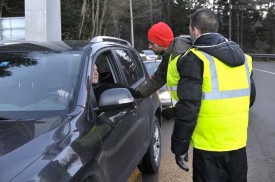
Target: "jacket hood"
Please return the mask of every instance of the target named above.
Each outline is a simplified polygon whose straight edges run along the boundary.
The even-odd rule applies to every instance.
[[[186,52],[191,46],[192,44],[190,36],[185,35],[181,35],[181,36],[175,38],[170,45],[165,55],[163,56],[170,56],[171,53],[172,55],[172,59],[180,54],[182,54]]]
[[[238,66],[243,65],[245,61],[245,57],[244,53],[240,47],[236,43],[232,41],[228,41],[226,38],[221,35],[217,33],[206,33],[208,34],[203,34],[195,40],[194,45],[192,45],[200,50],[205,52],[215,57],[229,66],[234,67]]]

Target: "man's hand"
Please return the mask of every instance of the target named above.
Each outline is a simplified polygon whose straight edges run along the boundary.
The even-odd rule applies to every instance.
[[[170,107],[172,108],[164,108],[161,113],[162,116],[168,120],[174,117],[175,117],[176,113],[175,107]]]
[[[188,153],[185,154],[180,156],[178,155],[175,156],[176,164],[182,169],[187,172],[189,171],[189,169],[184,162],[184,161],[187,162],[188,162],[189,158],[188,157]]]
[[[132,88],[128,88],[131,93],[131,95],[135,98],[140,98],[141,97],[141,93],[139,91]]]

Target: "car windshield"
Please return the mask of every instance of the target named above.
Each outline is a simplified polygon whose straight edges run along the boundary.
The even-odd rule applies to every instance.
[[[9,112],[44,111],[58,111],[66,109],[73,98],[76,88],[77,80],[79,76],[82,55],[78,52],[72,53],[73,52],[68,53],[60,52],[62,53],[42,52],[31,52],[25,53],[19,52],[17,53],[14,52],[10,53],[0,53],[0,114]]]

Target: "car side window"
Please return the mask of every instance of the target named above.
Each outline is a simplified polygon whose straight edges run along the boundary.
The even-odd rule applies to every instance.
[[[135,50],[133,50],[131,51],[134,58],[136,62],[136,65],[138,73],[140,77],[140,78],[144,77],[144,72],[141,64],[143,64],[143,61],[139,54],[139,52]]]
[[[119,81],[117,78],[116,73],[113,71],[117,69],[114,66],[113,61],[114,63],[114,59],[111,55],[111,51],[104,51],[106,52],[102,52],[96,56],[95,61],[95,63],[92,68],[92,77],[91,79],[95,96],[96,101],[98,102],[98,100],[102,92],[107,89],[112,87],[113,85]]]
[[[108,52],[106,52],[104,53],[99,55],[96,60],[97,69],[98,69],[99,82],[101,83],[114,84],[115,82],[115,78],[113,74],[113,72],[111,68],[109,58],[111,56],[107,56],[111,53]]]
[[[115,52],[118,57],[123,69],[123,71],[127,80],[129,85],[131,86],[136,83],[139,79],[140,77],[139,75],[136,61],[132,58],[127,50],[121,49],[116,49]]]

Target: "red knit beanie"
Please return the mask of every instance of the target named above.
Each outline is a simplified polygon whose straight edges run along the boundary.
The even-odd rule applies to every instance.
[[[156,24],[155,24],[149,29],[148,34],[148,40],[159,45],[160,46],[167,48],[170,44],[174,38],[173,33],[171,29],[166,23],[160,22]]]

